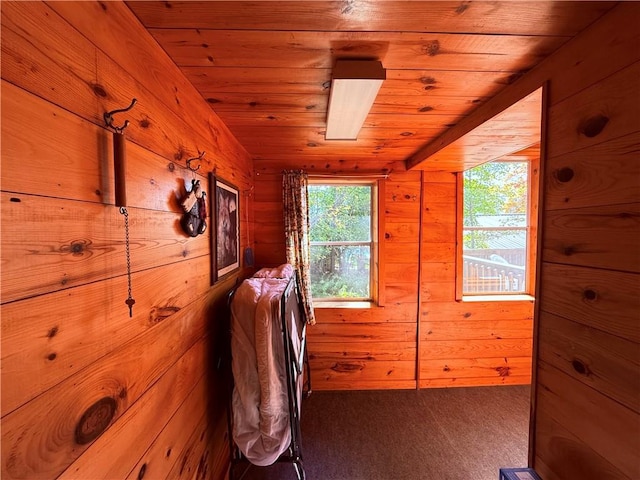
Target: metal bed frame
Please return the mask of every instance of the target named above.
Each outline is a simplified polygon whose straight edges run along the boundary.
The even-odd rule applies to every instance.
[[[304,310],[301,305],[301,296],[295,274],[289,281],[280,299],[280,315],[282,330],[282,338],[285,346],[284,351],[289,414],[291,435],[291,439],[288,449],[277,459],[275,463],[292,463],[296,473],[298,480],[307,480],[303,465],[301,442],[300,411],[298,407],[303,399],[308,397],[311,393],[311,380],[306,343],[306,332],[307,324]],[[241,480],[252,465],[248,459],[244,456],[233,440],[232,407],[232,398],[234,386],[233,374],[231,377],[231,386],[228,397],[228,408],[227,412],[229,445],[231,458],[230,463],[229,480]],[[300,344],[300,351],[297,355],[293,347],[289,322],[291,318],[297,322]],[[229,313],[229,322],[231,318],[231,303],[237,287],[229,293],[228,301]],[[302,387],[299,393],[297,387],[298,379],[304,374]],[[231,335],[229,328],[229,340]]]

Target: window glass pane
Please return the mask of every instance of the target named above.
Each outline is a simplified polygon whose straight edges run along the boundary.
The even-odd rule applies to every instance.
[[[490,162],[464,172],[463,265],[463,294],[506,293],[526,293],[527,264],[528,180],[528,162]]]
[[[310,235],[310,241],[371,241],[371,186],[332,185],[308,185],[309,197]]]
[[[527,226],[528,194],[528,162],[489,162],[464,172],[464,227],[479,226],[487,227],[506,226]]]
[[[357,246],[335,245],[327,246],[311,245],[311,289],[313,298],[334,298],[349,299],[353,298],[366,299],[370,298],[370,246]]]

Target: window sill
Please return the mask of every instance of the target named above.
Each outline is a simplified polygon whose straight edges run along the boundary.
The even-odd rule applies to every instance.
[[[491,302],[520,301],[524,301],[533,302],[535,299],[535,297],[530,295],[524,294],[517,295],[473,295],[463,296],[461,302]]]
[[[369,309],[374,307],[374,303],[369,301],[314,301],[313,304],[314,308],[333,308],[356,309]]]

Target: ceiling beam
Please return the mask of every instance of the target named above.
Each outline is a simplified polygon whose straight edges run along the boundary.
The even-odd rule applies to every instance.
[[[507,86],[487,102],[479,106],[454,126],[407,158],[406,163],[407,170],[414,169],[427,169],[427,164],[435,154],[458,140],[542,86],[560,71],[565,79],[579,84],[585,82],[585,78],[595,78],[609,73],[593,71],[591,57],[607,54],[615,58],[613,54],[602,48],[602,38],[609,38],[609,45],[624,45],[632,40],[637,30],[632,26],[637,20],[639,10],[635,2],[627,3],[623,2],[604,15],[601,20],[589,27],[512,84]],[[560,100],[562,85],[554,85],[550,98],[551,105]],[[629,25],[629,31],[620,28],[620,25]],[[618,38],[614,43],[612,38]],[[607,17],[612,20],[606,22]]]

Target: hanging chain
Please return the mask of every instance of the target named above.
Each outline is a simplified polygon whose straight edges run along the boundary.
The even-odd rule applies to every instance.
[[[125,247],[127,267],[128,291],[128,299],[124,302],[128,305],[130,317],[132,317],[132,309],[135,301],[132,297],[131,267],[130,256],[129,224],[128,217],[128,212],[125,206],[120,208],[120,213],[124,215],[125,225]]]

